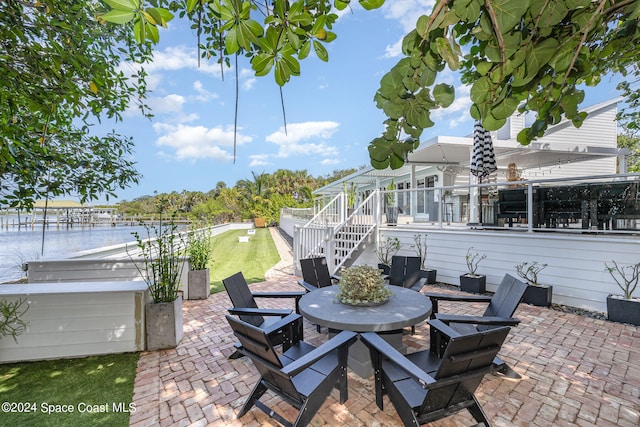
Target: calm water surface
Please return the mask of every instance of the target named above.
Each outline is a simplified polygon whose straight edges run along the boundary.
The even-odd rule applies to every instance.
[[[20,266],[25,262],[45,258],[66,258],[77,252],[128,242],[135,244],[135,238],[131,233],[136,230],[142,235],[146,235],[143,227],[119,226],[115,227],[104,225],[105,226],[64,228],[56,229],[55,225],[45,229],[44,252],[42,255],[42,226],[34,229],[19,229],[12,227],[5,229],[0,229],[0,282],[18,279],[25,276]]]

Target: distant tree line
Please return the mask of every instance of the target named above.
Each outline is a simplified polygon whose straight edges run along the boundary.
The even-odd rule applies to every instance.
[[[208,192],[182,190],[182,192],[160,193],[142,196],[130,201],[123,201],[118,204],[119,212],[127,217],[136,216],[143,218],[157,215],[161,210],[164,215],[175,215],[195,221],[213,223],[236,222],[263,216],[268,224],[278,222],[281,207],[313,207],[313,191],[358,170],[352,168],[334,171],[326,176],[313,177],[305,170],[295,171],[280,169],[272,173],[260,173],[252,172],[252,178],[238,180],[233,187],[229,187],[221,180]]]

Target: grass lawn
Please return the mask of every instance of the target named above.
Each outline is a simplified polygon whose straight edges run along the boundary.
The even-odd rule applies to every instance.
[[[0,365],[0,401],[2,405],[0,426],[62,426],[66,427],[85,426],[129,426],[129,406],[133,396],[133,389],[138,353],[126,353],[74,359],[65,359]]]
[[[209,263],[211,286],[211,294],[225,290],[221,280],[241,270],[249,284],[264,281],[265,272],[281,260],[268,228],[258,228],[255,235],[251,235],[248,243],[239,243],[238,236],[247,236],[247,230],[236,230],[228,231],[218,236],[213,237],[214,243],[212,255]]]

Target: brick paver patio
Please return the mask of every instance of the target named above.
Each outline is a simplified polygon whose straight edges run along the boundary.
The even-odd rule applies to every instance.
[[[478,398],[494,426],[640,426],[640,332],[637,327],[598,320],[575,314],[521,304],[516,314],[522,321],[519,327],[513,328],[499,355],[524,377],[518,381],[492,375],[486,376],[478,391]],[[130,417],[130,426],[279,426],[255,407],[241,419],[236,419],[237,411],[258,379],[257,373],[251,362],[245,358],[228,360],[235,340],[223,315],[231,304],[225,292],[209,296],[209,300],[184,302],[184,338],[176,349],[142,353],[139,359],[133,397],[138,409]],[[381,412],[374,403],[373,379],[363,379],[349,372],[349,399],[344,406],[338,403],[338,394],[335,390],[313,420],[312,426],[402,426],[401,422],[389,400],[385,396],[385,409]],[[287,274],[286,261],[271,274],[266,282],[252,285],[253,290],[300,290],[295,277]],[[405,335],[404,340],[410,351],[427,347],[429,338],[428,324],[417,325],[415,336]],[[459,426],[473,424],[471,417],[464,411],[455,416],[429,424],[435,426]],[[297,411],[268,392],[270,406],[274,405],[288,419],[293,420]],[[314,326],[305,322],[305,340],[318,344],[327,339],[326,332],[318,334]],[[289,302],[274,299],[263,307],[293,307]],[[480,314],[485,305],[470,305],[466,312]],[[443,312],[453,306],[441,302]]]

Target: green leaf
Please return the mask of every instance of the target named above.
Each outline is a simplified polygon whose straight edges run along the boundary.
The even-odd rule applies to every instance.
[[[336,0],[335,2],[335,6],[337,10],[344,10],[349,4],[349,2],[345,2],[340,0]]]
[[[453,102],[455,98],[455,90],[453,86],[446,84],[442,83],[435,86],[433,90],[433,95],[437,104],[444,108],[449,107]]]
[[[187,12],[190,13],[191,13],[200,2],[200,0],[187,0]]]
[[[516,98],[508,97],[496,105],[491,109],[491,115],[496,119],[505,119],[509,117],[514,113],[518,106],[519,102]]]
[[[309,55],[311,47],[311,43],[308,40],[303,43],[301,48],[299,51],[298,56],[300,60],[304,59]]]
[[[225,38],[225,48],[228,54],[233,54],[237,52],[240,48],[238,40],[238,26],[234,26],[229,29]]]
[[[104,0],[105,3],[115,10],[121,11],[130,12],[134,11],[139,8],[139,1],[135,0]]]
[[[325,62],[329,61],[328,60],[328,53],[325,47],[319,42],[315,40],[313,40],[313,44],[314,50],[319,59],[320,59]]]
[[[482,120],[482,124],[485,129],[489,131],[495,131],[501,128],[505,125],[506,121],[506,119],[499,119],[495,118],[490,114],[489,114]]]
[[[525,59],[527,76],[535,76],[541,68],[551,60],[556,52],[559,45],[558,40],[551,38],[547,38],[536,44],[533,49]]]
[[[496,13],[497,22],[500,32],[504,34],[509,32],[518,24],[525,13],[529,8],[531,0],[493,0],[491,3]]]
[[[402,102],[399,103],[390,101],[391,100],[387,100],[382,103],[382,108],[384,112],[388,117],[396,120],[402,117],[404,113],[404,103]]]
[[[363,7],[363,8],[367,10],[371,10],[379,8],[384,4],[384,0],[359,0],[359,2]]]
[[[159,41],[159,32],[158,27],[149,23],[145,23],[146,29],[146,35],[147,39],[151,40],[156,45]]]
[[[470,97],[473,102],[478,104],[483,102],[490,98],[491,94],[492,85],[488,77],[485,76],[475,81],[470,90]]]
[[[136,15],[134,12],[127,12],[114,9],[100,16],[100,19],[109,22],[117,24],[124,24],[131,21]]]

